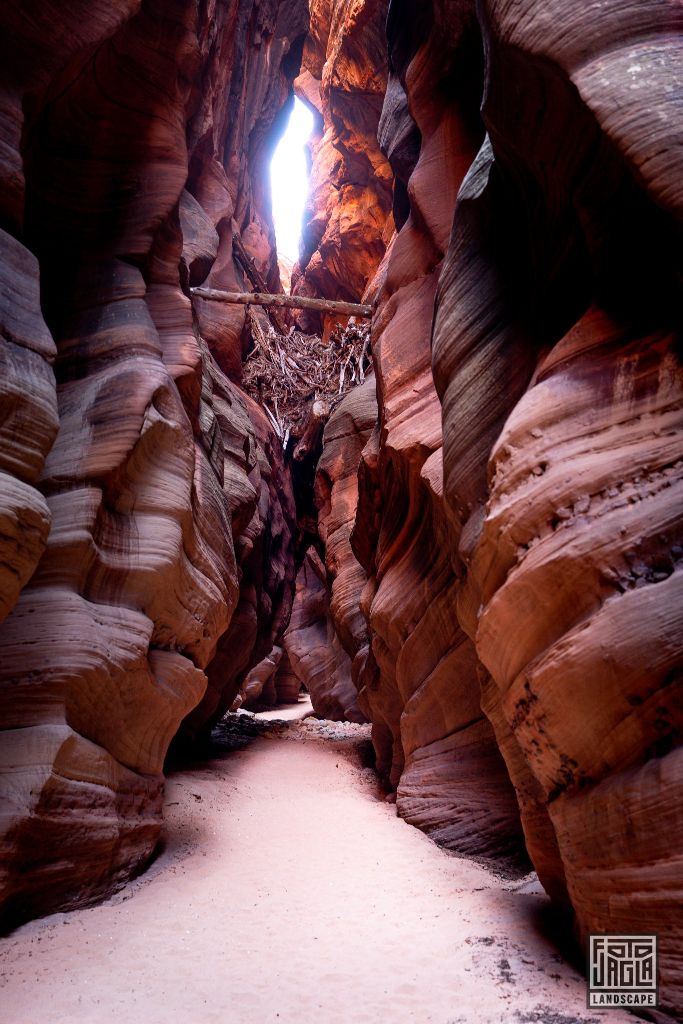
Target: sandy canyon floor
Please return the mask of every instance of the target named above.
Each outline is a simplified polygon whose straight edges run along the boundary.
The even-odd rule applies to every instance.
[[[241,714],[206,761],[172,773],[167,786],[166,840],[163,852],[145,874],[104,905],[31,922],[0,942],[0,1024],[268,1024],[376,1024],[380,1022],[554,1024],[607,1020],[612,1024],[635,1020],[623,1011],[587,1011],[584,979],[565,961],[548,935],[548,903],[534,876],[512,883],[467,860],[449,855],[395,815],[395,808],[381,799],[372,769],[362,767],[361,750],[370,728],[300,718],[310,704],[254,719]]]

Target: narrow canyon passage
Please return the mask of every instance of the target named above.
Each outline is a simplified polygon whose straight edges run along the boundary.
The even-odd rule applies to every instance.
[[[471,861],[451,856],[396,816],[394,807],[379,798],[373,771],[362,767],[357,743],[367,739],[368,727],[309,719],[277,727],[242,750],[219,752],[209,761],[172,774],[167,784],[165,849],[149,871],[106,904],[29,923],[2,942],[0,1016],[3,1024],[88,1024],[198,1022],[205,1024],[297,1024],[303,1020],[337,1024],[385,1021],[454,1024],[461,1021],[563,1024],[604,1019],[620,1024],[633,1019],[623,1011],[586,1011],[585,984],[541,931],[549,902],[534,877],[509,883]],[[295,715],[311,707],[303,702]]]
[[[624,1024],[626,1005],[654,1024],[683,1021],[683,135],[683,0],[11,0],[0,8],[0,936],[0,1024],[335,1024],[481,1024]]]

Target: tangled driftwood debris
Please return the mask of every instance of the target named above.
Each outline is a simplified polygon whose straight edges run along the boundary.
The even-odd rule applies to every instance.
[[[295,330],[285,337],[269,326],[266,330],[249,311],[250,327],[255,345],[244,366],[243,388],[264,409],[285,448],[291,436],[299,440],[294,457],[302,458],[309,446],[303,438],[311,432],[310,428],[324,423],[333,409],[350,388],[364,381],[370,365],[370,324],[350,324],[343,328],[338,326],[332,333],[326,345],[318,335],[307,335]]]

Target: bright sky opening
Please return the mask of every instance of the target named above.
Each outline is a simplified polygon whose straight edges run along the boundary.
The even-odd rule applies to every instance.
[[[271,179],[273,216],[278,254],[293,262],[298,259],[299,243],[301,233],[303,212],[307,196],[309,175],[305,149],[305,145],[313,129],[314,121],[312,112],[296,97],[288,124],[271,160]]]

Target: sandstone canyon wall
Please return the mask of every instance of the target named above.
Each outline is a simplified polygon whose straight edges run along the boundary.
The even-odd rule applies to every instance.
[[[666,1006],[683,1009],[683,908],[679,897],[683,870],[683,710],[681,682],[681,488],[683,468],[683,379],[680,362],[680,227],[683,210],[683,106],[672,83],[681,72],[682,8],[666,3],[602,4],[589,20],[583,5],[521,3],[514,6],[489,0],[480,17],[487,59],[482,115],[489,134],[461,189],[437,298],[433,341],[435,377],[443,405],[445,492],[466,574],[458,599],[458,615],[488,673],[483,696],[520,796],[529,850],[555,892],[564,881],[582,938],[592,931],[661,933],[661,979]],[[512,80],[517,83],[516,102],[508,99]]]
[[[683,138],[680,80],[682,8],[660,0],[624,5],[450,0],[393,0],[387,20],[389,74],[378,138],[395,174],[393,208],[397,231],[367,294],[376,301],[372,335],[379,415],[374,431],[366,422],[352,497],[335,497],[325,459],[333,463],[334,433],[328,430],[322,463],[321,526],[331,584],[359,596],[364,622],[348,628],[357,597],[331,614],[352,658],[360,706],[371,719],[379,770],[396,793],[399,812],[454,850],[495,858],[515,856],[520,832],[508,776],[514,785],[527,848],[549,894],[573,909],[581,939],[590,931],[660,932],[663,1003],[676,1012],[683,1010],[681,881],[683,877],[681,642],[681,471],[683,466],[680,287]],[[347,546],[324,527],[330,511],[354,525]]]
[[[320,717],[336,721],[365,722],[357,703],[357,694],[351,677],[351,662],[339,639],[330,612],[330,599],[325,569],[315,549],[311,548],[306,554],[298,574],[290,624],[285,635],[285,649],[291,670],[310,694],[313,710]]]
[[[360,302],[368,281],[381,260],[393,227],[391,215],[392,172],[377,143],[377,129],[386,84],[387,62],[385,36],[386,0],[356,0],[352,3],[333,0],[311,0],[311,30],[304,47],[301,76],[295,82],[295,91],[316,114],[316,128],[311,141],[312,167],[308,207],[305,213],[300,258],[292,276],[292,293]],[[295,318],[305,330],[320,330],[320,315],[302,311]]]
[[[89,3],[13,5],[3,10],[1,90],[2,258],[1,432],[0,691],[2,701],[0,895],[7,920],[70,906],[104,895],[139,868],[154,850],[161,824],[162,766],[168,745],[186,714],[203,700],[186,727],[192,736],[230,703],[245,670],[270,650],[288,620],[294,577],[292,542],[295,517],[288,471],[265,417],[225,374],[239,381],[245,312],[189,302],[189,284],[243,284],[241,267],[233,260],[232,237],[241,232],[245,248],[272,277],[276,265],[262,176],[273,123],[291,88],[308,23],[307,3],[249,0]]]
[[[291,667],[310,693],[314,711],[324,717],[335,720],[366,721],[367,709],[359,705],[358,674],[367,657],[369,638],[359,601],[367,577],[351,550],[350,537],[356,513],[358,494],[357,470],[361,452],[377,419],[376,383],[372,376],[365,383],[352,389],[336,407],[325,426],[322,454],[318,462],[315,489],[320,540],[325,556],[324,566],[313,546],[307,552],[298,576],[291,620],[285,638],[285,645]]]
[[[388,22],[390,75],[378,137],[396,172],[398,230],[373,284],[376,306],[371,332],[380,418],[360,457],[360,492],[351,546],[366,578],[360,601],[371,640],[356,670],[361,702],[372,721],[378,769],[395,794],[399,813],[455,852],[492,859],[515,870],[526,863],[515,796],[491,726],[481,709],[476,652],[454,615],[459,578],[450,553],[450,532],[443,500],[441,410],[431,371],[430,333],[435,291],[447,249],[457,190],[483,136],[478,114],[481,71],[480,47],[471,12],[430,12],[423,4],[413,22],[391,8]]]
[[[231,703],[244,679],[244,695],[276,702],[305,681],[321,714],[371,721],[378,769],[401,814],[453,851],[523,870],[527,850],[548,893],[574,911],[578,931],[659,932],[663,1005],[683,1013],[683,735],[681,599],[683,438],[679,267],[682,211],[681,6],[665,0],[570,2],[566,0],[312,0],[310,36],[304,0],[146,0],[82,3],[7,8],[0,69],[1,270],[0,509],[1,893],[9,920],[107,894],[149,858],[160,831],[163,760],[170,740],[194,742]],[[303,52],[297,91],[318,113],[310,209],[294,291],[373,302],[373,377],[339,402],[327,425],[315,486],[321,559],[312,549],[299,572],[293,616],[295,507],[287,462],[263,412],[238,388],[249,334],[244,308],[190,299],[190,285],[244,289],[244,252],[273,290],[279,287],[264,166]]]
[[[362,688],[360,677],[368,655],[370,639],[366,622],[361,609],[362,592],[367,582],[366,573],[354,554],[350,542],[358,505],[358,467],[361,455],[377,422],[376,380],[373,375],[347,395],[330,417],[324,432],[322,453],[318,464],[315,485],[315,499],[318,510],[318,525],[320,541],[323,547],[329,592],[329,616],[342,647],[350,659],[351,675],[362,706]]]

